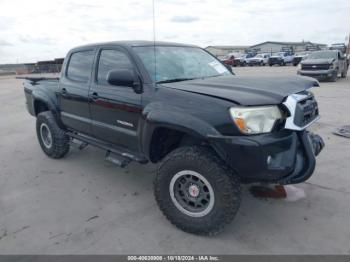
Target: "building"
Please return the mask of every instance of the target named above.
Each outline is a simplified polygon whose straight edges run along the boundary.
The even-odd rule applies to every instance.
[[[328,45],[324,44],[314,43],[309,41],[297,42],[285,42],[265,41],[267,42],[260,43],[249,47],[249,51],[250,50],[260,53],[263,53],[280,52],[280,51],[289,49],[295,52],[314,50],[326,49]]]
[[[22,74],[43,73],[58,73],[61,71],[62,65],[64,61],[64,58],[57,58],[53,60],[43,61],[39,61],[35,63],[7,64],[0,64],[0,75],[7,75],[16,74],[20,75]]]
[[[216,45],[214,46],[209,46],[205,48],[205,49],[216,57],[220,59],[225,57],[230,53],[244,53],[247,48],[249,48],[249,46],[224,46]]]

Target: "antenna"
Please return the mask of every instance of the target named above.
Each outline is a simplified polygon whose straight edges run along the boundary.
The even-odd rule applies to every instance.
[[[156,39],[155,22],[155,0],[152,0],[153,6],[152,5],[153,13],[153,41],[154,57],[154,80],[156,83],[156,78],[157,74],[156,72],[157,68],[156,63],[156,42],[155,44]]]

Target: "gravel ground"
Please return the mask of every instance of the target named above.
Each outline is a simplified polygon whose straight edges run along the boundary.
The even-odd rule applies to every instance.
[[[35,131],[35,118],[27,114],[21,81],[11,77],[0,77],[0,102],[1,106],[0,129],[0,254],[105,254],[158,253],[241,254],[350,254],[350,208],[350,139],[335,136],[331,132],[337,127],[350,124],[350,78],[340,79],[335,83],[322,82],[320,88],[313,88],[318,100],[322,118],[311,128],[325,139],[326,147],[319,157],[316,170],[312,178],[305,183],[295,186],[306,195],[297,201],[255,199],[248,191],[248,187],[244,187],[242,206],[234,222],[228,226],[223,233],[215,237],[199,237],[179,231],[166,220],[159,210],[153,197],[152,184],[156,169],[154,165],[141,165],[133,163],[123,170],[104,160],[104,152],[91,146],[82,151],[73,149],[65,159],[55,160],[47,158],[42,152],[38,144]],[[250,67],[233,69],[239,75],[295,75],[296,67],[286,67]]]

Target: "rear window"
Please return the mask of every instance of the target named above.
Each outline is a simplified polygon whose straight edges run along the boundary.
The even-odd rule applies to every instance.
[[[71,55],[67,71],[67,77],[72,80],[82,82],[87,82],[91,73],[94,56],[94,51],[90,50],[88,51],[83,51],[74,53]]]

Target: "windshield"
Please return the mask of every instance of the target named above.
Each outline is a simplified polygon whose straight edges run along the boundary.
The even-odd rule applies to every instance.
[[[158,46],[154,48],[153,46],[148,46],[144,47],[133,47],[136,53],[143,63],[153,81],[158,82],[176,80],[180,81],[190,79],[210,77],[222,75],[227,75],[231,74],[225,66],[223,65],[216,59],[200,48],[192,47],[170,46]],[[155,59],[156,61],[156,67],[155,64]]]
[[[337,58],[337,52],[331,51],[318,51],[311,53],[308,55],[308,59],[322,59]]]

